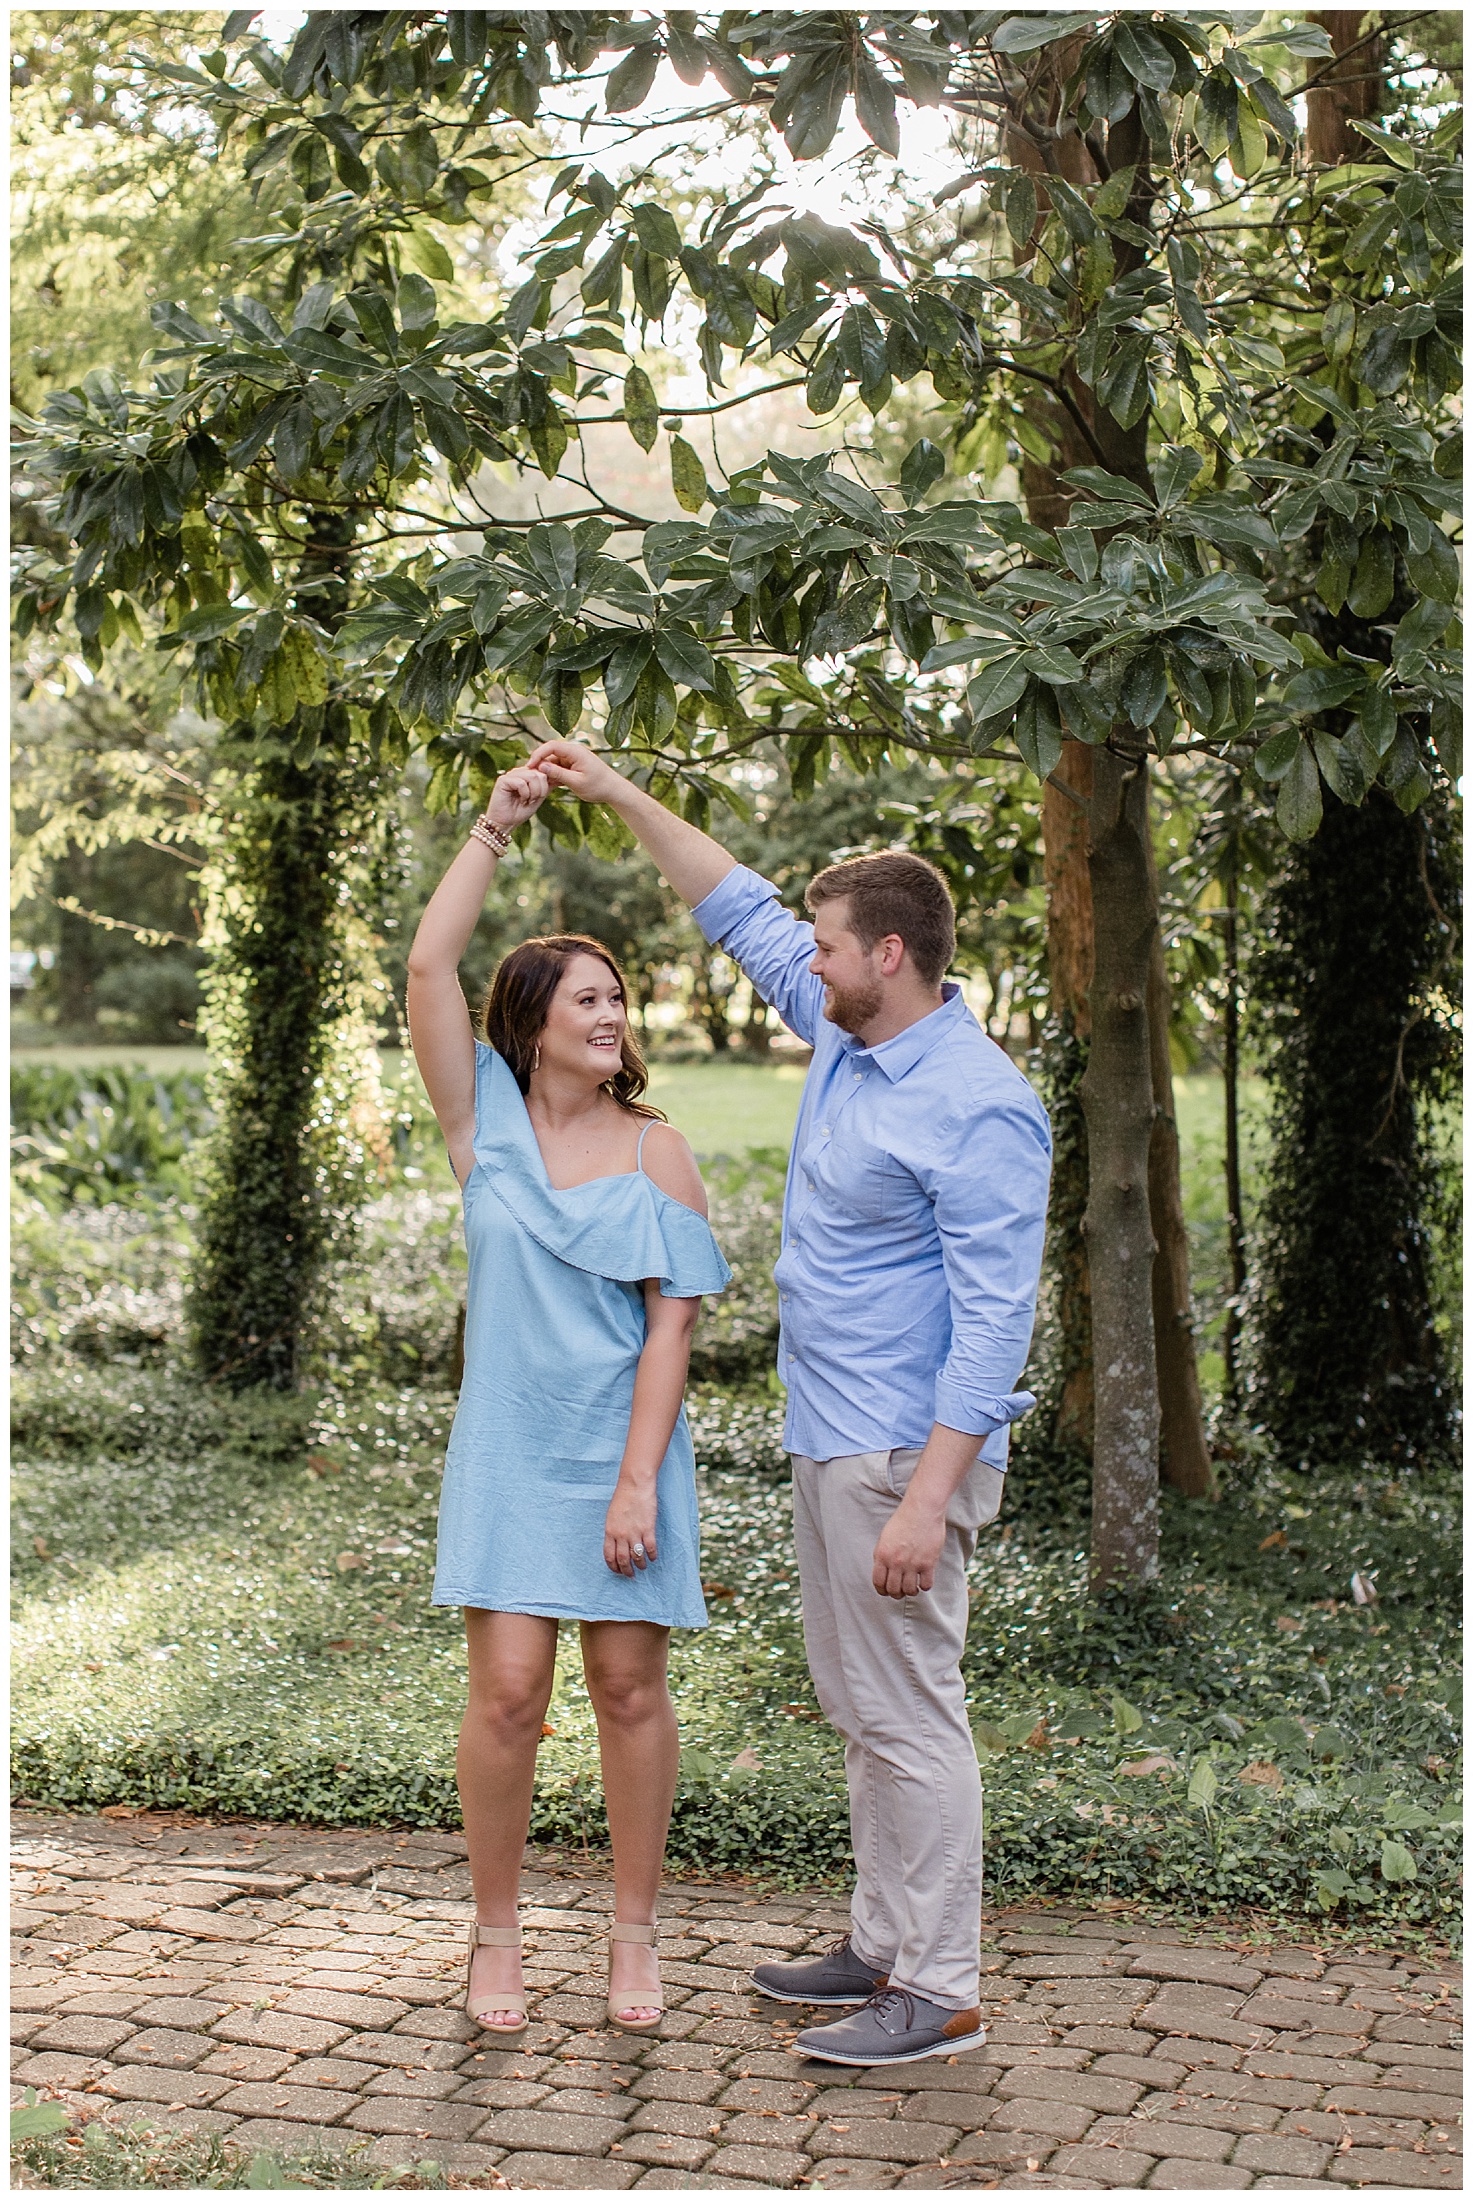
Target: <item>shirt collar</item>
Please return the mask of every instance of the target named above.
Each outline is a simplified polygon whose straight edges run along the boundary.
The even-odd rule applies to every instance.
[[[954,1023],[968,1012],[962,999],[959,985],[949,981],[942,986],[943,1004],[889,1040],[871,1048],[865,1048],[851,1035],[846,1035],[846,1049],[856,1057],[872,1061],[892,1083],[897,1082],[922,1059]]]

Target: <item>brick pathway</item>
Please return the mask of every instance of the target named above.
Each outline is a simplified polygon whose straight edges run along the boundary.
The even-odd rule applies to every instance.
[[[991,1913],[984,1924],[986,2050],[882,2073],[830,2070],[785,2052],[796,2016],[751,1994],[744,1979],[751,1961],[816,1948],[845,1923],[832,1897],[772,1899],[739,1884],[674,1882],[663,1899],[665,1979],[674,2005],[659,2042],[605,2030],[598,1986],[611,1885],[599,1864],[529,1852],[524,1908],[535,2021],[516,2047],[489,2048],[458,2008],[470,1885],[457,1836],[16,1814],[17,1881],[13,1994],[18,2082],[99,2113],[212,2131],[267,2149],[356,2148],[376,2167],[434,2157],[450,2172],[531,2188],[1021,2187],[1288,2190],[1360,2185],[1458,2191],[1459,1973],[1419,1958],[1296,1947],[1230,1949],[1114,1915],[1055,1909]]]

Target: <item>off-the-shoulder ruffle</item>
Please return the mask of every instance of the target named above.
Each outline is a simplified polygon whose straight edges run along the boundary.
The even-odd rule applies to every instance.
[[[466,1198],[483,1191],[497,1198],[526,1232],[551,1255],[585,1272],[628,1284],[658,1277],[663,1297],[694,1297],[719,1294],[732,1277],[705,1218],[663,1192],[642,1171],[597,1179],[563,1192],[551,1186],[519,1088],[507,1065],[494,1050],[478,1041],[475,1155],[478,1166],[466,1184]]]

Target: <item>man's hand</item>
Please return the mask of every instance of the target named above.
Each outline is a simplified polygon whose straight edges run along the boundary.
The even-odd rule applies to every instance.
[[[582,801],[609,803],[628,792],[627,782],[601,757],[579,744],[557,738],[541,744],[528,759],[528,768],[543,775],[552,785],[566,787]]]
[[[874,1551],[872,1578],[876,1592],[898,1599],[931,1590],[945,1537],[946,1523],[944,1510],[939,1514],[912,1501],[908,1491],[880,1535]]]
[[[983,1438],[937,1423],[918,1457],[900,1502],[875,1544],[872,1578],[877,1593],[899,1598],[930,1590],[944,1543],[949,1503],[978,1456]]]
[[[734,865],[734,859],[719,843],[671,811],[615,770],[605,759],[577,743],[555,739],[541,744],[528,760],[530,767],[542,773],[553,785],[566,787],[582,801],[603,804],[614,810],[639,839],[665,879],[693,908],[705,899]]]

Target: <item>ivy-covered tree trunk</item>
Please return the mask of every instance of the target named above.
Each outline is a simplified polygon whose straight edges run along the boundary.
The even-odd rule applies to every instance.
[[[205,1018],[218,1120],[208,1157],[189,1304],[194,1345],[204,1373],[230,1387],[294,1388],[300,1377],[304,1340],[327,1260],[350,1243],[354,1211],[375,1165],[386,1158],[373,1040],[382,985],[365,905],[373,896],[376,773],[353,737],[353,718],[346,704],[299,701],[289,720],[261,738],[244,723],[233,749],[241,771],[233,829],[210,883]],[[298,605],[330,628],[342,615],[352,554],[352,519],[313,511],[298,581]]]
[[[1318,836],[1291,853],[1263,914],[1250,994],[1265,1045],[1265,1069],[1273,1095],[1273,1147],[1263,1191],[1249,1326],[1252,1365],[1249,1403],[1286,1463],[1306,1468],[1369,1459],[1407,1464],[1454,1458],[1456,1402],[1434,1316],[1429,1253],[1441,1173],[1436,1109],[1455,1092],[1459,841],[1451,811],[1431,803],[1408,817],[1378,789],[1359,808],[1330,804]]]
[[[1152,1292],[1155,1246],[1150,1209],[1150,1150],[1156,1111],[1151,1079],[1148,996],[1157,925],[1149,843],[1149,768],[1147,756],[1128,743],[1128,729],[1117,728],[1113,746],[1097,748],[1093,760],[1089,859],[1095,930],[1089,1059],[1081,1090],[1089,1140],[1089,1196],[1085,1219],[1094,1356],[1095,1423],[1091,1574],[1096,1589],[1154,1577],[1158,1559],[1158,1469],[1160,1430]]]
[[[303,1340],[325,1258],[347,1235],[372,1121],[354,1124],[354,1056],[361,1076],[370,1039],[363,926],[349,899],[363,884],[363,767],[330,741],[309,764],[294,760],[289,729],[247,772],[228,849],[213,885],[206,1025],[220,1117],[210,1153],[191,1288],[191,1325],[202,1370],[230,1387],[292,1389],[300,1377]]]

